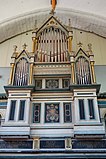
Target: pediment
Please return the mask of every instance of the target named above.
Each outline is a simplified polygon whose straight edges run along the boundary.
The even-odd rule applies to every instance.
[[[76,57],[81,56],[86,56],[88,59],[89,56],[81,47],[76,54]]]
[[[37,30],[37,34],[38,33],[45,29],[46,28],[52,27],[61,29],[63,31],[66,33],[68,33],[68,30],[67,29],[56,17],[52,16],[51,17],[50,16],[48,20],[47,18],[47,21]]]

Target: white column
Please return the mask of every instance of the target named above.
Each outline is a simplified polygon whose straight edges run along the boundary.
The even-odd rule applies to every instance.
[[[17,123],[18,121],[19,113],[20,101],[21,100],[17,100],[16,103],[15,114],[15,118],[14,119]]]
[[[30,99],[29,97],[26,101],[25,106],[25,110],[24,114],[25,114],[24,118],[26,123],[28,124],[29,122],[29,116],[30,104]]]
[[[8,122],[9,118],[10,111],[11,101],[12,100],[8,99],[7,108],[6,113],[5,122]]]
[[[45,89],[45,79],[42,79],[42,89]]]
[[[90,118],[89,113],[88,103],[88,99],[84,99],[84,106],[85,116],[85,120],[89,121]]]
[[[72,119],[72,123],[75,123],[75,112],[74,101],[72,101],[71,104],[71,111]]]
[[[75,114],[75,124],[79,122],[80,119],[79,114],[79,106],[78,99],[76,97],[74,101]]]
[[[44,120],[45,116],[45,105],[43,101],[41,104],[41,110],[40,119],[42,126],[44,124],[45,118]]]
[[[97,100],[97,97],[95,97],[94,100],[94,109],[95,117],[98,122],[100,122],[99,113]]]
[[[60,78],[59,81],[59,88],[62,88],[62,78]]]
[[[59,105],[60,113],[59,115],[60,123],[61,124],[65,123],[64,122],[64,117],[63,113],[64,115],[63,110],[63,102],[60,102],[60,107]]]

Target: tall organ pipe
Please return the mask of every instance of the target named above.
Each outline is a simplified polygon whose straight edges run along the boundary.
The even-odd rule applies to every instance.
[[[54,52],[55,54],[55,62],[57,62],[57,38],[56,29],[54,30],[55,42],[55,48]]]
[[[65,33],[60,29],[52,27],[51,27],[44,29],[40,34],[38,38],[38,44],[37,53],[38,51],[37,55],[38,57],[37,56],[38,61],[43,62],[60,62],[67,61],[68,57],[67,46],[67,41]]]

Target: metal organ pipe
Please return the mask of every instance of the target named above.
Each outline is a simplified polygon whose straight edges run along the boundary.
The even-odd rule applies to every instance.
[[[52,62],[52,41],[51,32],[52,32],[50,27],[50,62]]]
[[[62,37],[63,45],[63,61],[65,61],[65,53],[64,40],[64,33],[62,33]]]
[[[54,28],[52,28],[52,54],[53,58],[52,62],[54,62]]]
[[[76,71],[77,69],[76,75],[78,84],[89,84],[90,82],[90,75],[89,64],[85,57],[79,57],[76,63]]]
[[[41,33],[40,44],[39,57],[39,58],[40,63],[42,58],[42,54],[43,42],[43,32]]]
[[[54,51],[55,57],[55,62],[57,62],[57,40],[56,29],[54,31],[55,43],[55,47]]]
[[[23,82],[24,86],[26,82],[26,74],[27,76],[26,67],[26,62],[24,60],[23,69]]]
[[[46,62],[48,62],[48,30],[46,28]]]
[[[63,60],[64,62],[64,42],[63,31],[62,33],[62,48]]]
[[[81,83],[79,84],[83,84],[82,76],[83,78],[82,73],[82,58],[80,58],[80,72],[81,76],[80,74],[81,79]]]
[[[22,62],[19,64],[21,65],[20,70],[20,78],[19,81],[20,79],[19,86],[21,86],[22,78]]]
[[[48,28],[48,62],[50,62],[50,30]]]
[[[85,64],[85,68],[86,76],[86,84],[90,84],[90,75],[88,62],[86,60]]]
[[[66,37],[64,33],[64,51],[65,49],[64,54],[64,61],[68,60],[66,59],[67,57],[67,53],[66,42]]]
[[[78,63],[77,61],[75,66],[76,74],[76,81],[78,85]]]
[[[41,34],[39,37],[38,44],[37,57],[38,61],[40,61],[40,57],[41,47]]]
[[[21,63],[20,61],[17,65],[16,70],[18,79],[17,77],[17,85],[20,86],[21,84]]]
[[[61,36],[60,35],[61,33],[59,29],[59,44],[60,56],[60,61],[62,61],[61,58]]]
[[[54,28],[54,62],[57,62],[57,58],[56,51],[56,32]]]
[[[25,63],[25,75],[24,82],[26,86],[27,82],[27,77],[28,67],[27,69],[28,63]]]
[[[43,50],[43,55],[42,60],[43,62],[47,62],[46,59],[46,46],[47,48],[46,43],[46,37],[47,39],[46,34],[46,28],[44,31],[44,37]]]
[[[46,48],[45,49],[46,53],[45,51],[46,57],[46,62],[48,62],[48,39],[47,28],[46,30]]]
[[[23,85],[25,85],[25,83],[26,71],[25,72],[26,68],[25,65],[25,61],[23,61]]]
[[[51,28],[51,62],[53,62],[53,28]]]
[[[20,70],[19,65],[17,63],[16,70],[15,76],[16,75],[15,81],[15,85],[19,86],[19,78],[20,74],[19,76]]]
[[[59,41],[59,29],[57,30],[57,34],[58,40],[57,38],[58,44],[58,62],[60,62],[60,54]]]
[[[39,36],[38,40],[38,44],[37,55],[37,59],[35,59],[39,61],[40,55],[39,57],[41,50],[41,36]]]
[[[79,73],[79,78],[78,76],[79,80],[79,84],[81,84],[81,70],[80,63],[81,65],[80,59],[78,59],[78,63]]]
[[[65,50],[66,54],[66,61],[68,61],[68,51],[67,42],[67,38],[65,34],[65,48],[66,52]]]
[[[22,78],[21,85],[24,85],[24,75],[25,77],[24,70],[24,60],[22,60],[22,67],[21,74],[22,72],[22,76],[21,80]]]
[[[63,51],[62,38],[62,31],[60,31],[60,40],[61,52],[61,60],[63,63]]]
[[[55,28],[53,31],[53,62],[55,62]]]
[[[89,84],[88,77],[88,73],[89,73],[87,69],[86,70],[87,62],[88,61],[84,62],[84,66],[85,76],[85,84]]]
[[[83,84],[86,84],[87,82],[86,75],[85,66],[87,61],[83,58]]]
[[[82,57],[81,61],[81,65],[82,77],[82,84],[84,84],[84,70],[83,65],[84,59]]]
[[[24,75],[24,60],[22,60],[21,63],[21,76],[20,81],[20,85],[23,85]]]
[[[28,79],[28,72],[29,74],[28,67],[28,62],[24,59],[20,59],[20,60],[16,65],[15,75],[14,80],[14,85],[18,86],[22,86],[27,85]]]
[[[43,48],[43,33],[42,31],[41,42],[41,49],[40,58],[40,62],[42,62],[42,58]]]
[[[62,62],[67,60],[68,59],[67,46],[67,41],[65,33],[61,30],[57,28],[51,27],[44,29],[41,33],[38,38],[38,47],[37,51],[38,61],[43,62]]]
[[[19,72],[19,79],[18,77],[19,82],[19,86],[21,86],[21,67],[20,65]]]
[[[77,61],[75,66],[76,68],[76,79],[78,85],[79,83],[79,77],[78,79],[79,75],[78,64],[78,63]]]
[[[83,80],[82,69],[82,58],[80,58],[80,65],[81,77],[81,84],[83,84]]]
[[[46,28],[46,47],[45,51],[46,57],[46,62],[48,62],[48,31],[47,33],[48,30]]]
[[[45,48],[45,29],[43,32],[43,41],[42,54],[42,60],[40,61],[44,62],[44,58]]]

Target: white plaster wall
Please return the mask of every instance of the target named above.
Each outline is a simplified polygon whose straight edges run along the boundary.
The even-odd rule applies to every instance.
[[[106,113],[106,108],[100,108],[100,115],[102,120],[103,120]]]
[[[82,44],[82,49],[86,51],[88,50],[88,46],[87,46],[90,42],[92,45],[92,50],[94,54],[95,64],[98,65],[106,65],[106,52],[105,54],[106,50],[106,39],[96,35],[95,34],[83,31],[74,29],[73,32],[74,32],[73,35],[73,51],[78,51],[78,45],[77,45],[80,41],[83,45]]]
[[[10,68],[4,67],[6,68],[2,67],[4,68],[0,68],[0,93],[5,93],[4,86],[8,85],[9,78],[10,74]]]
[[[30,12],[34,10],[47,8],[51,9],[51,0],[19,0],[0,0],[0,17],[0,21],[3,21],[11,18],[15,16],[19,16],[20,14],[24,14],[28,12]],[[76,0],[78,1],[72,0],[58,0],[57,7],[58,8],[66,8],[71,10],[82,11],[86,13],[90,13],[95,15],[99,15],[104,17],[106,15],[106,11],[105,7],[106,5],[106,1],[104,0]]]
[[[37,9],[47,8],[50,7],[51,9],[50,1],[48,0],[29,0],[31,1],[27,0],[11,0],[11,3],[10,0],[0,0],[0,4],[3,4],[1,5],[0,6],[0,13],[1,11],[0,17],[0,21],[2,21],[12,18],[16,16],[20,16],[18,15],[23,14],[29,12],[30,12]],[[8,10],[8,11],[6,10],[7,8]]]
[[[95,66],[96,80],[98,84],[101,84],[100,92],[106,92],[106,66]],[[105,60],[104,57],[103,59]]]
[[[20,52],[22,50],[22,46],[25,42],[28,46],[27,48],[29,52],[33,50],[31,50],[32,44],[32,37],[31,39],[32,35],[32,32],[28,32],[26,35],[26,33],[15,37],[1,44],[0,45],[0,67],[8,67],[10,66],[11,58],[11,57],[13,53],[13,46],[16,45],[18,46],[17,52],[18,51]]]

